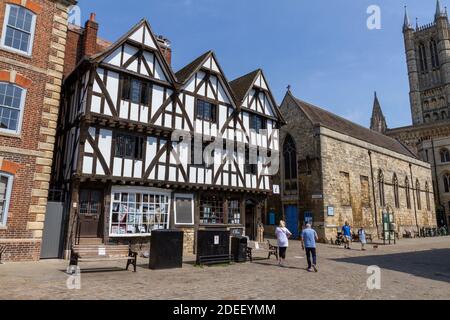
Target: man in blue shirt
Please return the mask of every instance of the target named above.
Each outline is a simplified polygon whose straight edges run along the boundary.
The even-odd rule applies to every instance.
[[[352,239],[351,232],[351,228],[348,222],[346,221],[344,226],[342,228],[342,232],[345,239],[345,245],[344,243],[345,249],[351,249],[350,246],[351,241]]]
[[[316,249],[316,241],[318,240],[318,236],[315,230],[312,229],[310,224],[306,224],[306,229],[304,229],[301,236],[302,240],[302,249],[305,250],[306,248],[306,253],[308,265],[308,272],[312,272],[312,267],[316,273],[317,272],[318,272],[317,264]],[[311,261],[311,255],[312,257],[312,264]]]

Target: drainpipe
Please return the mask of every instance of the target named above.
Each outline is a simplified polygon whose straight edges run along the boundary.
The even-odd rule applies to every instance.
[[[417,231],[420,232],[420,228],[419,227],[417,214],[416,199],[417,186],[414,180],[412,172],[412,165],[410,162],[409,166],[410,168],[410,172],[412,187],[413,192],[414,208],[416,223]],[[416,192],[413,191],[415,190]]]
[[[375,190],[374,176],[373,171],[373,166],[372,159],[371,154],[372,156],[372,151],[369,150],[368,152],[370,163],[370,170],[371,174],[372,186],[373,199],[375,213],[374,215],[375,219],[375,223],[377,230],[377,235],[378,233],[378,221],[377,204]]]

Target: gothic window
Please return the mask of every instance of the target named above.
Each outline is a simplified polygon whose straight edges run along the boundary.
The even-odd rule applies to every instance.
[[[437,47],[436,42],[433,38],[430,42],[430,47],[432,66],[434,68],[439,68],[439,60]]]
[[[407,208],[410,209],[411,209],[411,203],[410,190],[410,186],[408,177],[406,177],[405,180],[405,186],[406,198]]]
[[[428,71],[427,58],[425,46],[423,43],[419,45],[419,54],[420,66],[421,72],[426,72]]]
[[[386,205],[385,198],[384,179],[384,176],[382,170],[379,170],[378,178],[379,190],[380,200],[380,204],[383,208]]]
[[[283,148],[284,166],[285,190],[287,192],[295,192],[297,189],[297,160],[296,147],[293,139],[289,134],[285,140]]]
[[[417,205],[417,209],[420,210],[422,209],[421,199],[421,195],[420,184],[419,180],[416,180],[416,191]]]
[[[449,193],[450,191],[450,174],[448,173],[446,174],[445,174],[443,178],[444,180],[444,189],[445,193]]]
[[[363,207],[370,207],[370,196],[369,177],[365,176],[361,176],[360,178],[361,184],[361,202]]]
[[[444,97],[441,97],[439,100],[439,106],[441,107],[445,107],[446,105],[446,101]]]
[[[27,55],[31,55],[32,51],[36,20],[36,15],[32,12],[23,7],[11,4],[6,5],[5,20],[5,28],[4,28],[1,42],[1,46],[13,51]]]
[[[399,186],[398,179],[396,174],[395,173],[393,179],[394,197],[395,207],[398,208],[400,208],[399,193]]]
[[[427,181],[425,185],[426,194],[426,198],[427,210],[430,211],[431,209],[431,205],[430,194],[429,185]]]
[[[442,149],[440,152],[441,158],[441,162],[444,163],[450,162],[450,151],[447,149]]]

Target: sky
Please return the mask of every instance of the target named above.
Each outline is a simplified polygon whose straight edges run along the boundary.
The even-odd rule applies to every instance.
[[[94,11],[100,26],[99,36],[114,42],[144,17],[148,20],[154,33],[167,37],[172,42],[173,58],[172,68],[177,71],[200,55],[209,50],[214,50],[228,81],[262,67],[277,102],[281,103],[289,84],[295,96],[365,126],[369,126],[372,111],[374,91],[377,91],[380,102],[390,128],[411,125],[411,117],[407,71],[402,29],[405,5],[407,5],[411,21],[415,25],[416,16],[420,25],[433,22],[436,5],[434,0],[313,0],[100,0],[79,0],[83,24]],[[371,4],[380,7],[381,29],[370,30],[366,25],[370,15],[366,12]],[[442,6],[450,4],[450,0],[441,0]]]

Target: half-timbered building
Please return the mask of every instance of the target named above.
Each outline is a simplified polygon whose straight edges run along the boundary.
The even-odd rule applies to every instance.
[[[275,169],[278,152],[278,132],[282,119],[263,72],[258,70],[229,83],[224,74],[214,53],[210,51],[202,55],[176,73],[172,70],[159,37],[155,37],[147,20],[142,20],[120,39],[106,49],[90,56],[85,56],[65,79],[65,90],[58,131],[57,149],[53,177],[53,187],[64,190],[68,210],[66,248],[76,241],[99,243],[131,241],[146,243],[154,229],[178,228],[185,232],[185,252],[193,252],[195,233],[199,228],[225,228],[254,237],[257,222],[263,212],[266,198],[273,190],[270,173]]]

